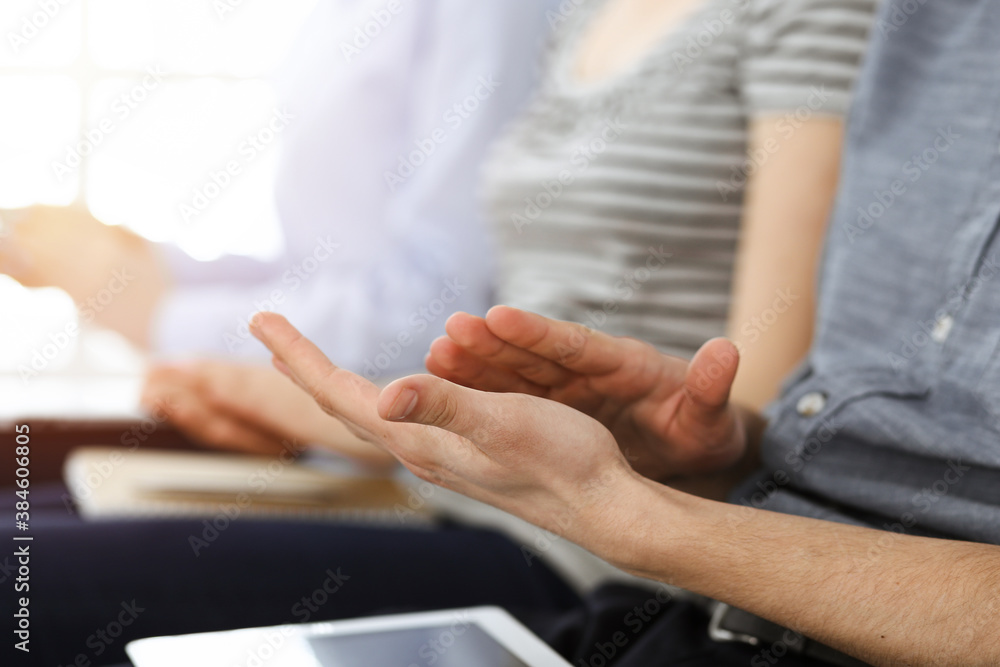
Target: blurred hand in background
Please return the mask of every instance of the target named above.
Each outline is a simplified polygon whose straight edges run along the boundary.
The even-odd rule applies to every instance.
[[[217,361],[199,361],[181,365],[156,365],[149,372],[141,401],[147,409],[163,410],[174,425],[195,441],[211,447],[248,453],[273,455],[285,450],[297,454],[308,445],[317,445],[376,469],[389,469],[395,466],[395,460],[391,455],[356,437],[339,421],[324,412],[308,393],[273,368],[266,366]]]
[[[102,326],[117,330],[143,349],[148,348],[152,318],[159,301],[168,289],[169,279],[165,268],[159,259],[152,243],[123,228],[103,224],[82,207],[33,206],[3,213],[5,237],[0,245],[0,272],[9,275],[27,287],[58,287],[67,292],[77,305],[83,323],[93,321]]]

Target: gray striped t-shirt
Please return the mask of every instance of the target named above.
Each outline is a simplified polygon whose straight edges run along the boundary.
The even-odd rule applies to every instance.
[[[639,337],[670,353],[689,356],[707,339],[725,333],[744,184],[768,156],[748,154],[748,122],[756,116],[777,115],[781,134],[791,134],[802,121],[815,115],[843,115],[866,40],[876,0],[707,0],[632,66],[606,80],[587,84],[574,80],[573,67],[580,39],[605,0],[581,0],[582,5],[553,18],[558,26],[547,75],[535,100],[494,149],[485,171],[484,196],[501,248],[498,301],[557,318],[580,322],[609,333]]]

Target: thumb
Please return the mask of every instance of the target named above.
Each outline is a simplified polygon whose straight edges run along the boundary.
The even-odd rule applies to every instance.
[[[739,364],[739,351],[732,342],[724,338],[716,338],[705,343],[692,358],[685,377],[684,388],[694,407],[709,416],[727,407],[730,392]]]
[[[384,420],[422,424],[443,429],[477,442],[487,440],[496,423],[495,412],[490,409],[502,396],[467,388],[430,375],[414,375],[394,381],[381,391],[377,404],[378,413]]]

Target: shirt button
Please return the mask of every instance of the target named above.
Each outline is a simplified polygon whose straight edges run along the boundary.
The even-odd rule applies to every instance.
[[[796,409],[799,414],[806,417],[810,417],[822,411],[825,407],[827,399],[826,395],[820,392],[810,392],[801,397],[796,406]]]
[[[931,333],[932,340],[937,343],[944,343],[949,336],[954,324],[954,318],[950,315],[943,315],[936,321]]]

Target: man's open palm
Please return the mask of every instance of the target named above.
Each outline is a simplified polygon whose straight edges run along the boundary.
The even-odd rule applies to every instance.
[[[427,358],[427,369],[442,378],[481,390],[525,393],[558,401],[595,417],[613,433],[633,467],[646,476],[656,478],[718,470],[740,459],[747,443],[739,414],[729,403],[729,391],[738,366],[738,352],[732,343],[722,338],[707,342],[690,362],[663,354],[650,345],[634,339],[613,337],[576,324],[562,322],[504,306],[493,308],[484,319],[461,313],[449,319],[446,336],[435,341]]]

